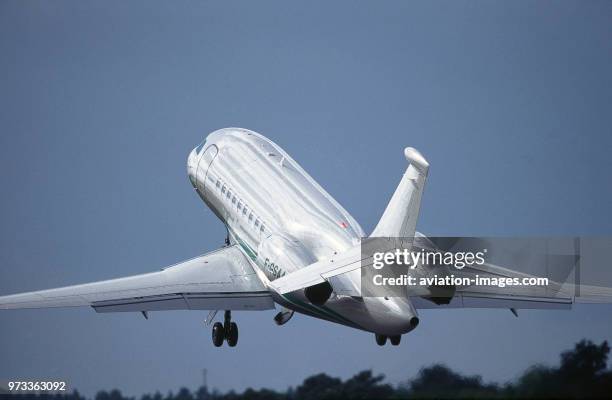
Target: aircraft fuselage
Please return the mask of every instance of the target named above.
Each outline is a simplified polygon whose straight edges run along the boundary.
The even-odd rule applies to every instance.
[[[200,197],[225,225],[231,244],[237,244],[253,265],[260,280],[267,286],[273,280],[358,245],[365,233],[355,219],[284,151],[270,140],[252,131],[236,128],[227,128],[212,133],[189,154],[187,167],[190,180]],[[275,301],[282,306],[298,312],[363,330],[391,335],[405,333],[413,328],[405,311],[410,305],[403,299],[356,298],[334,295],[322,305],[312,304],[302,290],[282,295],[270,289]],[[343,275],[344,285],[359,285],[359,273]]]

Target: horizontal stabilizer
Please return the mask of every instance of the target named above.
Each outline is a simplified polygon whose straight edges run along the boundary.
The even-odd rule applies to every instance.
[[[334,277],[354,271],[360,271],[361,265],[361,246],[357,245],[349,249],[345,252],[338,254],[327,260],[320,261],[298,270],[273,281],[269,284],[276,292],[283,294],[306,288],[328,281],[336,294],[356,296],[360,296],[360,288],[348,287],[346,282],[335,281]]]

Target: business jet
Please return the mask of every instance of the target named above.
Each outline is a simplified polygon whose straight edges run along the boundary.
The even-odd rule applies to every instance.
[[[219,348],[225,342],[232,348],[238,343],[238,327],[231,314],[234,310],[278,310],[273,319],[279,326],[287,323],[295,312],[373,333],[377,344],[399,345],[402,335],[415,329],[419,323],[418,310],[426,308],[472,307],[523,308],[556,308],[569,306],[573,299],[541,295],[503,295],[477,288],[456,289],[444,297],[433,292],[409,293],[404,296],[362,296],[360,283],[361,269],[369,265],[361,251],[362,240],[367,237],[388,238],[395,237],[427,239],[415,229],[429,166],[428,162],[416,149],[404,148],[407,168],[373,232],[368,236],[354,218],[280,147],[259,133],[239,128],[225,128],[212,133],[188,155],[187,166],[188,177],[197,194],[226,227],[227,235],[224,247],[155,272],[109,280],[0,297],[0,309],[89,306],[99,313],[116,312],[140,312],[147,319],[151,311],[174,310],[208,310],[207,324],[212,326],[212,343]],[[223,311],[223,319],[212,324],[218,311]]]

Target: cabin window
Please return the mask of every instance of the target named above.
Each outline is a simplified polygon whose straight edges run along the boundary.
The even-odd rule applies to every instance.
[[[261,225],[260,232],[263,233],[265,229],[265,227],[263,223]]]
[[[226,191],[226,185],[223,185],[221,192],[223,195]]]
[[[245,204],[243,211],[243,216],[247,216],[246,215],[248,211],[248,208]]]
[[[249,215],[249,219],[248,217],[249,222],[253,220],[253,214],[252,211]]]
[[[217,188],[221,187],[220,186],[220,180],[217,180],[216,185]]]
[[[257,219],[256,219],[255,223],[255,227],[256,229],[259,225],[260,221]]]
[[[237,199],[236,200],[236,196],[233,196],[232,200],[232,204],[235,204]]]
[[[242,202],[240,201],[238,201],[237,207],[238,211],[240,211],[242,207]]]
[[[226,198],[229,199],[230,199],[230,198],[232,194],[231,190],[228,190],[227,193]]]

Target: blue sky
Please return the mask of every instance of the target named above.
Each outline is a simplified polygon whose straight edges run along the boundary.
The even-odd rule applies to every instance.
[[[574,2],[274,2],[6,1],[0,2],[0,204],[0,294],[39,289],[152,271],[222,245],[225,229],[193,192],[184,171],[187,153],[211,131],[230,125],[260,131],[286,150],[370,232],[406,168],[401,149],[408,145],[418,148],[432,164],[417,228],[431,235],[611,235],[610,206],[612,202],[612,3],[604,1]],[[285,388],[318,371],[346,377],[366,367],[385,374],[392,383],[404,380],[429,363],[442,362],[465,373],[481,373],[486,379],[507,380],[533,362],[556,363],[559,352],[581,338],[612,340],[611,306],[581,306],[570,312],[524,311],[517,320],[508,310],[422,311],[420,327],[405,337],[400,348],[374,346],[373,335],[298,315],[282,328],[273,324],[273,312],[236,313],[241,335],[237,349],[213,348],[201,312],[153,313],[147,322],[138,314],[99,315],[88,309],[7,311],[0,314],[0,378],[63,378],[86,394],[114,386],[131,395],[199,386],[202,368],[208,368],[210,385],[222,390],[260,387]]]

